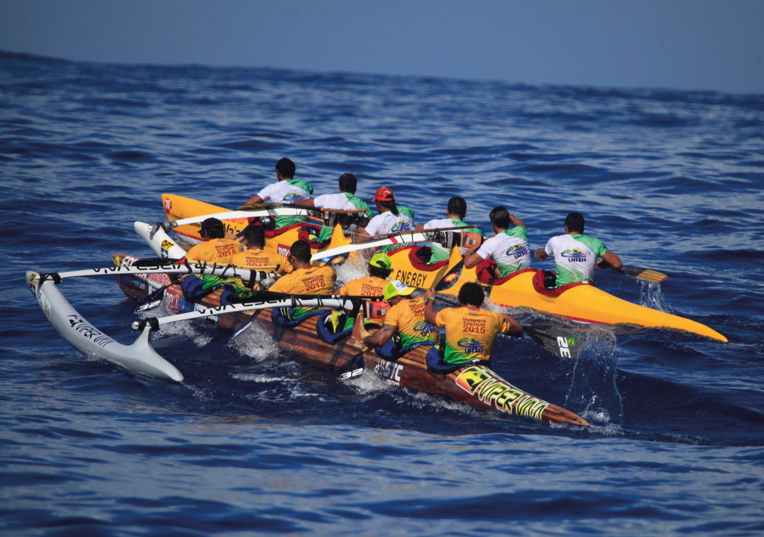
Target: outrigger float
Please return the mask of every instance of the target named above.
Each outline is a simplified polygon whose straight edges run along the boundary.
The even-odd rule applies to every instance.
[[[545,422],[586,426],[589,422],[574,413],[528,393],[510,384],[482,361],[456,366],[441,362],[435,346],[425,345],[386,354],[384,350],[370,350],[364,347],[357,335],[350,332],[332,333],[324,319],[336,308],[352,315],[362,306],[356,298],[328,297],[256,300],[248,303],[220,306],[220,289],[194,303],[186,302],[179,286],[171,284],[167,274],[211,274],[257,281],[274,275],[232,267],[202,264],[179,264],[163,265],[158,259],[141,266],[141,260],[133,256],[115,254],[112,268],[48,274],[27,273],[27,282],[54,329],[76,349],[84,354],[101,357],[130,371],[174,382],[183,382],[183,375],[174,365],[158,354],[151,344],[150,335],[167,323],[213,316],[219,328],[232,330],[256,321],[279,346],[332,370],[341,378],[348,379],[370,372],[396,385],[447,396],[505,416],[522,416]],[[71,305],[57,287],[67,278],[78,276],[103,276],[117,276],[120,287],[127,296],[144,299],[157,289],[165,288],[166,301],[178,315],[137,320],[132,326],[141,333],[133,345],[123,345],[102,332],[86,320]],[[295,326],[286,326],[273,321],[269,314],[256,316],[259,311],[294,306],[322,308]],[[156,254],[175,256],[185,251],[160,230],[152,233],[149,241]],[[136,223],[136,228],[145,231],[149,225]]]

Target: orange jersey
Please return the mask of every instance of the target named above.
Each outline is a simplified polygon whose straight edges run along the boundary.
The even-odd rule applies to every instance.
[[[236,254],[243,251],[243,247],[241,243],[233,240],[222,238],[208,240],[194,246],[188,251],[185,257],[188,261],[198,261],[223,264],[230,264],[230,259]]]
[[[268,290],[274,292],[295,294],[332,295],[336,279],[336,271],[329,265],[325,266],[296,269],[277,280]]]
[[[426,322],[424,316],[425,304],[423,298],[419,298],[403,299],[389,309],[385,317],[384,325],[389,325],[395,327],[401,338],[401,348],[417,343],[425,341],[438,342],[439,338],[439,333],[432,325]]]
[[[272,270],[277,274],[285,274],[290,272],[294,269],[285,256],[259,249],[249,249],[233,255],[230,260],[230,264],[254,269],[258,269],[269,266],[274,267],[279,266],[278,270]]]
[[[339,289],[338,294],[346,296],[382,297],[385,287],[389,282],[388,280],[373,276],[370,276],[349,281]]]
[[[444,356],[444,361],[455,364],[467,362],[476,359],[489,360],[494,342],[499,333],[508,334],[511,329],[511,325],[502,314],[480,309],[475,311],[465,307],[458,308],[447,308],[437,312],[436,323],[438,327],[444,327],[446,332],[446,346]]]

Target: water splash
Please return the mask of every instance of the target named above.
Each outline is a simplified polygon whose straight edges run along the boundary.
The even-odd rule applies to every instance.
[[[617,423],[621,421],[623,414],[622,399],[616,383],[618,356],[615,337],[611,330],[605,326],[593,325],[583,333],[580,342],[584,349],[576,360],[573,371],[570,389],[566,397],[565,406],[587,416],[598,420]]]

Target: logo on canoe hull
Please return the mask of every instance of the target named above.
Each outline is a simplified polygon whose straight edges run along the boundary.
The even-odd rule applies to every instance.
[[[461,388],[469,393],[478,397],[480,401],[492,407],[511,415],[521,415],[541,420],[544,410],[548,407],[549,403],[521,391],[486,369],[477,367],[469,367],[462,371],[456,379],[456,384]]]

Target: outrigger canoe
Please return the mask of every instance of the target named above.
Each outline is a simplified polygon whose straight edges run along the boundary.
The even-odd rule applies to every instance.
[[[405,232],[377,239],[387,245],[399,244],[400,248],[388,253],[391,258],[393,271],[390,278],[424,290],[433,287],[461,260],[461,256],[428,265],[429,251],[420,244],[428,242],[438,242],[447,246],[460,240],[460,234],[455,230],[445,233],[431,231]],[[200,220],[207,215],[217,215],[226,224],[226,237],[233,239],[239,239],[244,229],[256,217],[281,214],[286,210],[297,216],[305,216],[321,214],[315,210],[293,206],[264,207],[253,206],[249,209],[235,211],[193,199],[172,194],[162,194],[163,206],[172,231],[192,242],[202,241],[199,235],[200,223],[175,225],[176,223],[191,220]],[[299,239],[308,241],[311,246],[314,260],[322,260],[329,263],[356,262],[363,264],[364,257],[360,252],[369,252],[376,241],[352,245],[339,222],[335,224],[333,234],[330,241],[318,241],[321,225],[314,222],[307,222],[302,224],[296,224],[277,230],[266,230],[266,250],[287,256],[292,244]],[[143,231],[139,230],[136,222],[136,230],[143,235],[153,232],[150,225]],[[338,215],[344,211],[329,211],[326,216]]]
[[[613,325],[633,325],[650,328],[678,330],[704,336],[718,341],[727,342],[727,338],[718,332],[707,326],[692,320],[625,301],[606,292],[587,282],[578,282],[551,290],[544,288],[544,270],[527,269],[516,272],[503,279],[495,280],[479,276],[476,268],[455,271],[445,276],[442,284],[442,293],[456,295],[463,284],[470,281],[479,281],[486,286],[487,295],[492,302],[500,306],[529,308],[542,312],[563,316],[576,321]]]
[[[429,257],[427,247],[420,244],[401,244],[400,248],[388,253],[391,259],[393,270],[391,278],[422,289],[435,288],[444,293],[456,295],[463,284],[468,281],[479,281],[484,284],[490,300],[496,305],[515,308],[529,308],[541,312],[565,317],[577,321],[610,325],[631,325],[649,328],[677,330],[699,335],[726,343],[728,338],[711,328],[696,321],[629,302],[614,296],[590,284],[581,282],[553,290],[547,290],[543,284],[543,271],[531,269],[520,271],[500,280],[491,280],[478,275],[479,267],[462,270],[460,262],[462,258],[458,247],[453,247],[449,260],[430,265],[423,261]],[[168,219],[175,220],[193,215],[198,216],[206,211],[226,211],[222,208],[179,196],[163,194]],[[330,244],[324,249],[317,248],[314,258],[330,259],[334,252],[341,252],[360,245],[351,245],[338,226]],[[245,219],[239,222],[226,221],[233,232],[246,226],[249,221]],[[290,239],[276,239],[271,249],[283,250]],[[416,240],[413,235],[404,242],[424,242],[423,236]],[[180,226],[173,230],[184,235],[184,227]],[[193,238],[193,233],[187,229],[185,236]],[[143,233],[136,222],[136,232]]]
[[[416,347],[402,356],[384,358],[374,351],[368,350],[349,334],[338,335],[329,332],[324,321],[330,310],[309,317],[296,326],[286,327],[271,321],[271,310],[264,310],[255,320],[279,346],[315,363],[331,369],[340,376],[351,377],[359,375],[364,371],[372,373],[396,385],[446,396],[486,409],[491,409],[507,416],[523,416],[546,422],[589,425],[583,418],[565,409],[529,394],[507,382],[485,363],[467,364],[452,370],[428,362],[431,346]],[[165,291],[166,301],[175,312],[213,310],[220,307],[220,290],[214,292],[195,303],[186,302],[178,285],[172,286]],[[118,276],[120,287],[127,296],[143,299],[164,280],[155,275],[126,274]],[[225,330],[233,330],[251,320],[252,311],[228,313],[223,310],[216,317],[216,326]],[[122,254],[114,254],[114,264],[129,265],[138,259]]]

